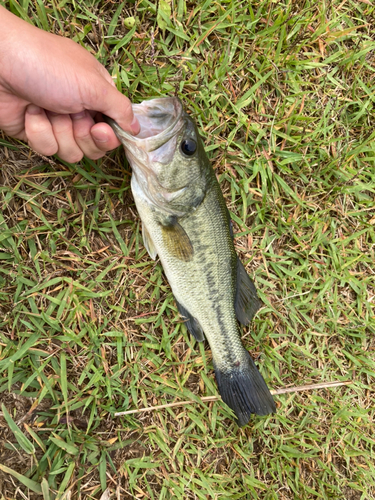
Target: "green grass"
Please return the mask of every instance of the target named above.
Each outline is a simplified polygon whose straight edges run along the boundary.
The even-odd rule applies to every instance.
[[[140,1],[135,2],[14,1],[1,3],[41,28],[73,38],[87,48],[116,76],[117,86],[135,102],[158,95],[177,94],[198,122],[233,218],[237,250],[256,284],[264,305],[243,337],[271,388],[337,380],[354,380],[348,387],[277,396],[278,414],[254,420],[239,430],[223,402],[199,403],[201,396],[217,394],[209,347],[194,343],[181,324],[170,289],[159,263],[150,260],[142,244],[141,228],[129,187],[130,171],[120,150],[99,161],[68,165],[55,158],[48,161],[17,142],[0,136],[0,398],[5,407],[0,422],[0,489],[5,498],[100,499],[104,491],[114,499],[332,499],[367,500],[375,497],[374,382],[375,369],[374,272],[375,178],[374,7],[367,1],[222,2]],[[114,412],[190,399],[192,405],[116,418]],[[129,31],[123,21],[136,16],[136,25]]]

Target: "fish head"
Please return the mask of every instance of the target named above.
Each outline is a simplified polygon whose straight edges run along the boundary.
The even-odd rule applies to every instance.
[[[133,111],[140,124],[140,132],[136,137],[124,131],[112,119],[106,119],[114,130],[125,149],[128,160],[137,179],[137,184],[151,203],[159,208],[176,215],[181,215],[194,209],[204,197],[207,181],[207,159],[202,142],[194,122],[184,110],[180,100],[174,97],[167,97],[154,99],[137,104],[133,104]]]

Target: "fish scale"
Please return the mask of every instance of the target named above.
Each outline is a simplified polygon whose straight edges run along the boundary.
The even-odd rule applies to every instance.
[[[264,380],[246,349],[242,345],[238,320],[244,324],[248,324],[259,307],[259,300],[254,286],[235,252],[231,230],[229,213],[214,172],[204,150],[203,144],[193,121],[183,110],[180,101],[175,98],[159,98],[133,106],[133,110],[141,125],[140,137],[134,137],[123,131],[112,119],[107,119],[124,147],[133,171],[131,186],[138,212],[142,221],[144,242],[152,259],[158,255],[174,295],[180,313],[186,321],[187,328],[199,342],[206,337],[211,349],[216,378],[222,399],[234,411],[239,425],[246,425],[252,414],[265,415],[276,411],[275,404]]]

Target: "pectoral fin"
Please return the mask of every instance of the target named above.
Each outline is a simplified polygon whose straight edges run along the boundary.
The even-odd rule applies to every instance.
[[[237,318],[241,324],[245,325],[249,324],[255,314],[261,305],[254,283],[252,282],[239,258],[237,256],[237,289],[235,303],[235,309]]]
[[[192,260],[193,254],[194,253],[192,244],[187,234],[181,225],[177,222],[169,225],[161,225],[162,229],[163,241],[168,251],[175,257],[180,260],[187,262]]]
[[[144,224],[142,224],[142,236],[144,245],[148,253],[153,260],[155,260],[157,256],[157,252],[155,248],[154,244]]]
[[[188,330],[194,337],[198,342],[202,342],[205,338],[204,333],[197,319],[192,316],[179,302],[175,299],[179,313],[185,320],[185,324]]]

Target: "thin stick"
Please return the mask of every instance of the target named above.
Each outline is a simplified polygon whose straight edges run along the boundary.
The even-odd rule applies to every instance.
[[[351,385],[354,381],[343,381],[339,382],[324,382],[315,384],[299,386],[294,387],[284,388],[273,390],[270,391],[272,395],[276,395],[280,394],[298,392],[318,389],[334,387]]]
[[[349,385],[353,383],[352,381],[343,381],[341,382],[326,382],[308,385],[299,386],[283,388],[270,391],[272,395],[277,395],[281,394],[298,392],[318,389],[336,387],[341,386],[345,386]],[[195,403],[195,401],[190,400],[188,401],[183,401],[167,404],[138,409],[115,413],[114,416],[119,416],[132,414],[151,411],[181,406]],[[216,396],[208,396],[200,398],[202,402],[206,402],[217,401],[221,399],[220,397]]]

